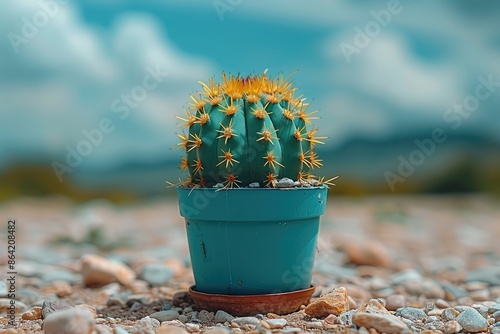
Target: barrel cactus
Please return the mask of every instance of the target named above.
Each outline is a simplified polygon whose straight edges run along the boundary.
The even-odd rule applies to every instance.
[[[302,97],[295,97],[296,89],[290,79],[282,76],[273,79],[264,74],[245,77],[222,74],[222,82],[218,83],[212,78],[207,83],[199,82],[204,90],[190,96],[192,101],[184,116],[177,116],[183,122],[184,132],[178,135],[181,141],[178,145],[186,154],[181,160],[180,168],[189,171],[190,177],[183,183],[189,186],[234,188],[259,183],[274,188],[278,179],[287,178],[298,181],[297,185],[307,185],[321,182],[313,179],[311,173],[313,169],[321,167],[322,163],[314,149],[316,144],[323,144],[324,137],[317,136],[318,129],[311,125],[317,111],[307,112],[308,105]]]

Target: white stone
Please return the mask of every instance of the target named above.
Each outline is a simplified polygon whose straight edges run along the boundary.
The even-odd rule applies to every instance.
[[[45,334],[89,334],[93,332],[95,328],[95,323],[94,319],[89,311],[82,309],[68,309],[49,314],[45,320],[43,325]]]
[[[286,327],[287,323],[286,319],[281,319],[277,318],[279,319],[269,319],[265,321],[269,324],[269,325],[271,329],[282,329],[285,325]]]

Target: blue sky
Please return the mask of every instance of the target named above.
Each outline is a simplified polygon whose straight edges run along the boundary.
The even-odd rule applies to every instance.
[[[480,76],[500,82],[500,5],[492,1],[475,2],[461,1],[400,1],[384,27],[377,22],[373,13],[389,12],[390,1],[264,1],[233,0],[199,1],[97,1],[18,0],[0,2],[0,96],[0,167],[13,159],[59,159],[86,138],[82,131],[95,129],[104,118],[111,120],[114,130],[104,136],[78,168],[110,167],[133,160],[154,162],[179,153],[168,149],[175,144],[178,130],[174,115],[181,114],[191,92],[199,90],[198,80],[205,80],[214,75],[219,79],[221,71],[246,74],[259,73],[268,68],[271,74],[297,72],[294,77],[300,93],[313,100],[311,108],[320,109],[322,118],[319,124],[322,134],[330,137],[328,144],[334,146],[358,137],[376,139],[405,134],[422,134],[440,126],[450,126],[442,119],[446,110],[473,93]],[[500,87],[461,123],[457,131],[480,134],[500,141]],[[142,83],[148,67],[164,68],[170,74],[121,120],[112,110],[112,103]],[[340,45],[355,46],[356,30],[365,31],[370,22],[376,30],[359,52],[347,58]],[[23,36],[23,25],[38,19],[39,25],[28,39]],[[26,43],[13,43],[13,35],[25,38]]]

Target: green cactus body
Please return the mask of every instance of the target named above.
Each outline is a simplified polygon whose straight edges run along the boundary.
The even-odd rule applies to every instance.
[[[312,113],[306,114],[302,100],[294,100],[292,84],[281,78],[277,80],[269,79],[266,74],[244,78],[223,75],[223,83],[217,85],[212,78],[208,84],[201,83],[204,90],[198,97],[192,96],[191,110],[186,119],[179,117],[189,129],[188,135],[178,135],[183,140],[179,145],[187,152],[181,163],[181,168],[189,170],[190,182],[196,185],[210,187],[222,182],[226,188],[246,186],[253,182],[263,183],[273,187],[276,179],[285,177],[301,181],[308,179],[312,169],[321,166],[321,162],[313,151],[315,144],[321,143],[321,137],[317,137],[315,128],[308,129]]]

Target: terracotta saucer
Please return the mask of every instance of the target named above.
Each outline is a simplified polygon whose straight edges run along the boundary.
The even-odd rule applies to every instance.
[[[314,285],[306,289],[282,293],[251,295],[235,295],[213,294],[205,293],[196,291],[196,286],[192,285],[189,290],[191,296],[198,308],[213,311],[222,310],[236,316],[252,316],[259,313],[265,314],[268,313],[273,313],[281,315],[288,314],[299,310],[301,305],[307,305],[315,289]]]

